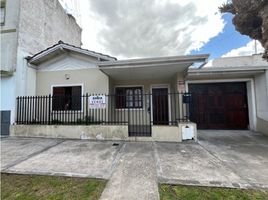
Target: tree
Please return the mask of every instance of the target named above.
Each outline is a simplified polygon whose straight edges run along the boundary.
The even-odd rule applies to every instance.
[[[225,4],[224,4],[219,8],[222,13],[229,13],[234,14],[233,23],[237,31],[244,35],[248,35],[251,38],[260,41],[265,50],[263,57],[268,60],[268,0],[233,0]]]

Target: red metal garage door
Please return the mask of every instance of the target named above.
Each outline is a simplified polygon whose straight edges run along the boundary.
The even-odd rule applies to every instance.
[[[192,94],[192,101],[190,107],[190,117],[191,121],[196,122],[199,129],[248,129],[249,120],[248,117],[247,91],[246,87],[246,83],[242,82],[237,83],[229,83],[189,84],[189,90]]]

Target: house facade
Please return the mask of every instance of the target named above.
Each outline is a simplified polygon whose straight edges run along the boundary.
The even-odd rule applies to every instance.
[[[196,139],[196,124],[198,129],[248,129],[267,133],[267,76],[268,64],[260,59],[261,55],[238,58],[224,58],[214,61],[213,67],[202,67],[207,63],[208,55],[195,55],[151,58],[120,60],[110,56],[87,50],[59,41],[58,43],[28,58],[28,67],[32,69],[36,76],[36,81],[31,83],[36,87],[35,96],[17,98],[17,111],[16,125],[12,126],[12,134],[18,136],[37,136],[119,140],[167,141],[179,142],[185,139]]]
[[[207,67],[200,69],[190,69],[187,74],[186,80],[188,91],[198,98],[198,101],[194,102],[192,106],[193,111],[191,120],[196,122],[199,128],[208,129],[247,129],[261,132],[268,135],[268,65],[267,61],[263,60],[261,55],[254,55],[250,56],[233,57],[225,58],[221,58],[214,60],[212,67]],[[202,102],[210,102],[206,104]]]
[[[35,72],[29,67],[25,58],[34,54],[44,49],[62,39],[77,46],[81,46],[81,29],[72,16],[67,14],[57,0],[52,0],[48,1],[42,0],[37,0],[33,1],[27,0],[1,0],[1,54],[1,108],[1,134],[8,134],[9,124],[15,122],[16,98],[18,96],[36,95],[36,90],[35,86],[36,76]]]

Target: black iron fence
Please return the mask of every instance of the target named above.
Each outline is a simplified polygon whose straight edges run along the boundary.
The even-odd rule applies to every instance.
[[[142,94],[111,94],[107,95],[103,94],[88,94],[80,96],[70,96],[66,95],[56,96],[49,95],[45,96],[25,96],[17,98],[17,113],[16,124],[32,124],[55,125],[130,125],[134,129],[138,127],[134,125],[139,125],[139,127],[151,125],[177,125],[179,121],[189,121],[189,105],[191,98],[190,93],[176,93],[160,94],[162,93]]]

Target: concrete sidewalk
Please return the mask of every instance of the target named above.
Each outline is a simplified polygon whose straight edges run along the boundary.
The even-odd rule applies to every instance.
[[[2,170],[2,172],[26,174],[36,174],[51,175],[66,176],[87,177],[94,178],[109,179],[111,175],[114,166],[117,161],[117,154],[123,143],[118,142],[118,146],[113,146],[113,142],[106,141],[98,142],[83,140],[64,140],[59,143],[57,143],[50,149],[51,141],[46,139],[33,139],[32,143],[28,143],[28,148],[24,148],[24,145],[17,146],[19,142],[23,143],[24,139],[10,139],[2,141],[2,148],[5,149],[2,158],[2,162],[6,167],[5,161],[11,160],[7,158],[10,156],[18,159],[15,165],[8,166]],[[29,149],[33,154],[28,155]],[[19,160],[19,156],[26,159]],[[16,146],[12,147],[12,141]],[[40,148],[37,148],[36,145],[40,145]]]
[[[158,188],[158,183],[163,183],[218,187],[249,188],[261,188],[268,189],[268,138],[259,134],[248,131],[199,131],[199,139],[198,143],[193,142],[173,143],[131,142],[96,141],[80,140],[63,140],[32,138],[1,138],[1,172],[11,173],[30,174],[56,175],[100,178],[109,180],[101,198],[106,199],[159,199]]]
[[[17,165],[22,162],[51,148],[63,142],[63,140],[57,139],[32,138],[20,138],[4,137],[6,138],[1,138],[1,171],[3,171],[7,169]]]

